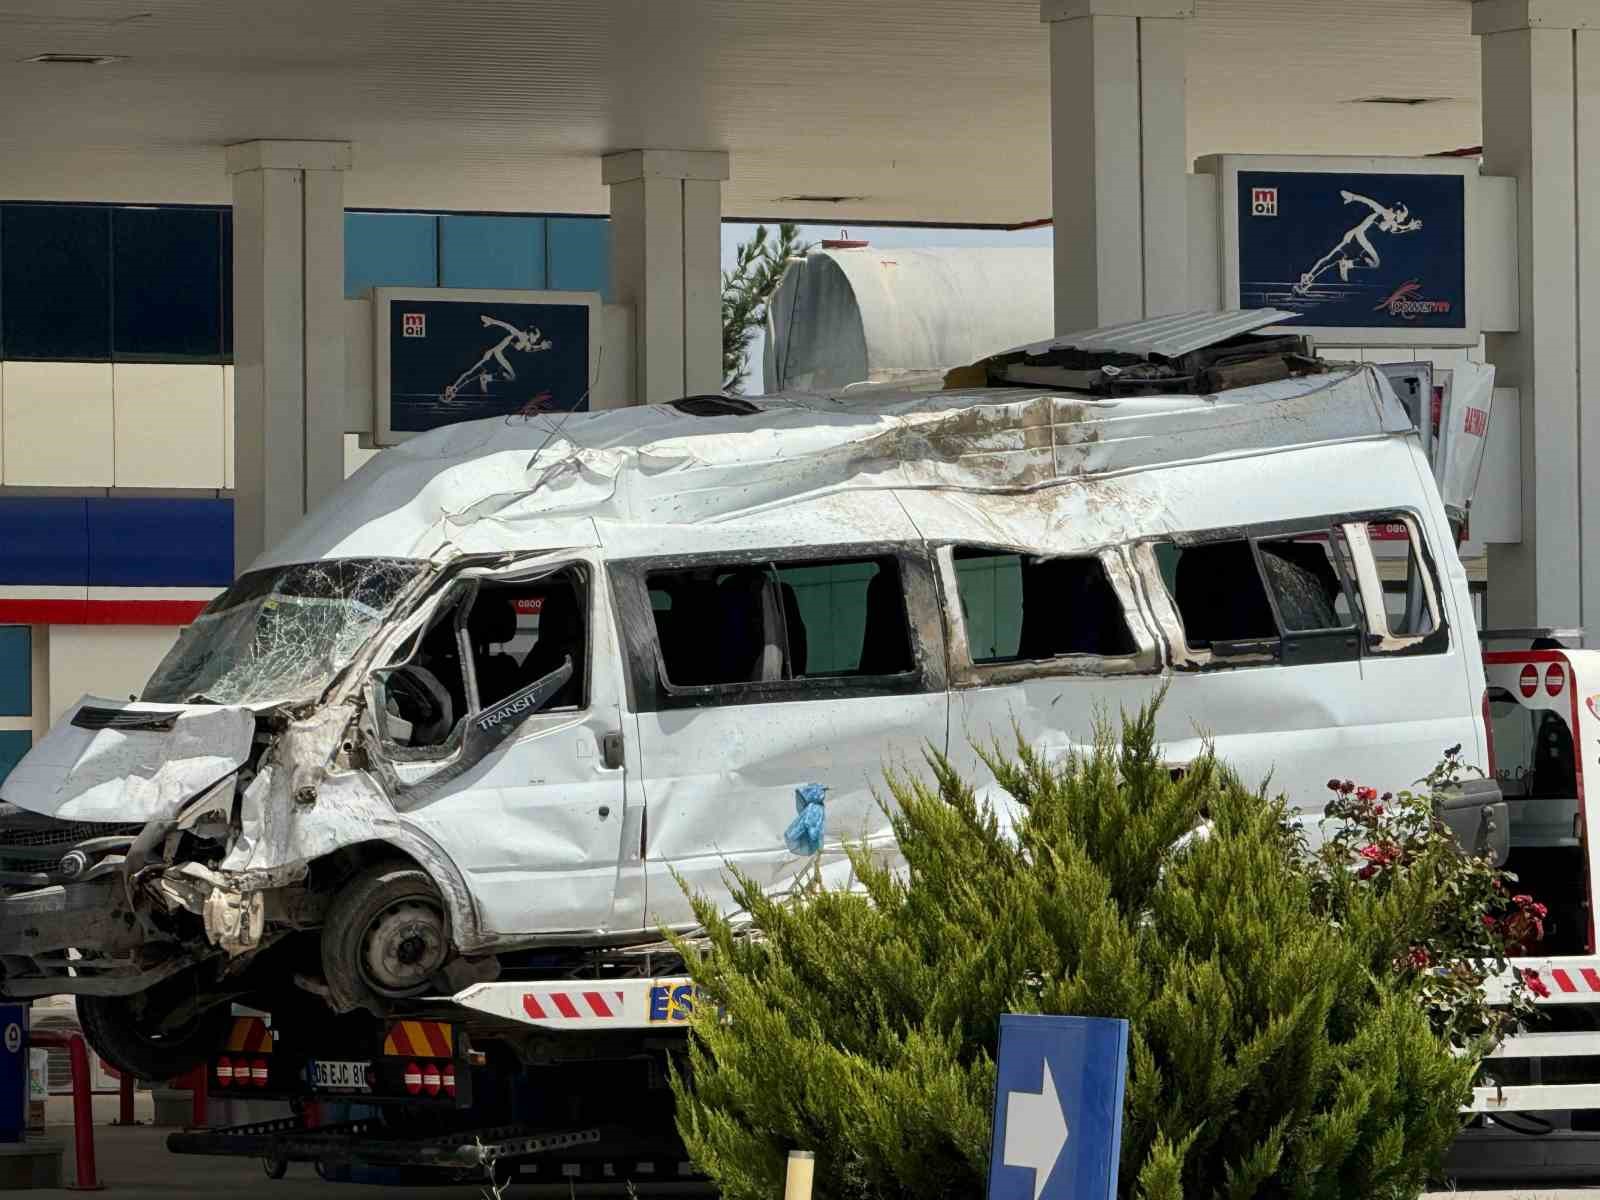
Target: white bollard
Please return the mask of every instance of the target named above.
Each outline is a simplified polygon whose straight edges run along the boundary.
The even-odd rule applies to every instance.
[[[815,1161],[815,1155],[813,1151],[793,1150],[788,1155],[785,1191],[784,1196],[785,1200],[811,1200]]]

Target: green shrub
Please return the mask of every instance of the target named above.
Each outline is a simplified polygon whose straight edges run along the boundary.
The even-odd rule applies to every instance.
[[[1393,965],[1428,933],[1394,919],[1397,890],[1330,885],[1329,867],[1305,852],[1281,804],[1245,787],[1208,755],[1174,782],[1154,740],[1154,705],[1125,720],[1120,740],[1103,728],[1092,752],[1055,766],[1023,746],[985,756],[999,784],[1020,803],[1014,826],[1000,822],[942,757],[930,755],[931,779],[891,772],[889,808],[907,869],[892,872],[859,851],[852,858],[865,894],[812,889],[802,896],[769,899],[751,879],[736,877],[739,900],[765,936],[744,938],[706,902],[696,903],[710,943],[689,968],[704,993],[687,1067],[675,1080],[680,1128],[692,1156],[730,1200],[779,1197],[787,1150],[817,1151],[816,1193],[827,1200],[976,1200],[986,1189],[999,1014],[1006,1011],[1129,1017],[1131,1030],[1120,1193],[1155,1200],[1220,1197],[1413,1197],[1454,1136],[1476,1062],[1451,1050],[1449,1022],[1433,1023],[1422,999],[1428,972]],[[1431,910],[1453,878],[1445,871],[1410,880],[1407,898]],[[1208,836],[1185,838],[1205,822]]]

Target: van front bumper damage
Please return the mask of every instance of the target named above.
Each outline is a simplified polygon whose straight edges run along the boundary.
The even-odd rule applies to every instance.
[[[353,705],[330,703],[298,719],[288,710],[122,704],[88,699],[55,726],[0,788],[0,993],[19,998],[47,994],[133,995],[187,968],[205,965],[220,982],[241,974],[269,947],[290,934],[320,927],[336,880],[319,878],[313,863],[362,843],[382,843],[414,858],[438,884],[458,950],[482,941],[470,893],[448,857],[416,823],[402,818],[374,775],[350,762]]]
[[[258,871],[253,885],[237,883],[227,861],[261,842],[260,792],[270,783],[269,760],[283,722],[241,707],[126,705],[86,699],[58,723],[5,782],[0,810],[0,993],[20,997],[62,992],[97,995],[131,995],[187,968],[215,958],[224,975],[265,944],[269,910],[289,929],[313,915],[305,898],[306,866],[274,873],[283,893],[275,897]],[[245,811],[252,791],[259,806],[254,814]]]

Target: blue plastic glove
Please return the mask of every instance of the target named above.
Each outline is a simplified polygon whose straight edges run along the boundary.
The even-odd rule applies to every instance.
[[[823,844],[826,818],[824,803],[827,788],[813,781],[795,789],[795,798],[797,815],[784,831],[785,843],[790,852],[796,855],[811,856],[818,854]]]

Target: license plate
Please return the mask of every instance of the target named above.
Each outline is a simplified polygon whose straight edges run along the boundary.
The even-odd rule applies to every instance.
[[[344,1061],[312,1060],[309,1067],[310,1084],[314,1089],[349,1091],[371,1091],[367,1076],[371,1066],[369,1061]]]

